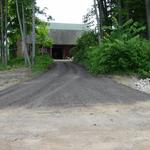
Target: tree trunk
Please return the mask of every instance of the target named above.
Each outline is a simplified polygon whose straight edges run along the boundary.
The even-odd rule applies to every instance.
[[[26,33],[25,20],[25,16],[24,11],[23,2],[21,3],[22,15],[22,28],[23,32],[22,30],[23,34],[23,38],[22,42],[24,43],[22,43],[24,46],[24,52],[25,60],[25,64],[28,64],[26,53],[27,50],[28,52],[26,41]]]
[[[16,5],[17,15],[19,23],[20,29],[22,40],[22,49],[24,56],[25,62],[27,65],[31,65],[28,53],[26,43],[25,36],[22,24],[24,25],[25,24],[24,17],[22,22],[21,21],[20,14],[19,11],[18,0],[15,0]],[[24,13],[23,9],[22,12],[23,16],[24,16],[23,11]]]
[[[149,41],[150,39],[150,1],[149,0],[145,0],[146,10],[147,18],[147,22],[148,36]]]
[[[8,59],[7,58],[8,54],[7,56],[8,52],[7,37],[7,27],[8,23],[7,19],[8,15],[8,0],[1,0],[0,3],[0,11],[1,17],[0,15],[1,19],[1,24],[0,22],[1,31],[0,38],[1,42],[0,40],[1,49],[0,53],[1,57],[1,60],[4,65],[8,65],[7,64]]]
[[[35,61],[35,35],[36,37],[35,32],[35,0],[32,0],[32,65],[34,65]]]
[[[122,1],[120,0],[118,0],[118,10],[119,8],[118,15],[118,20],[120,27],[123,23],[122,18]]]
[[[8,14],[8,0],[5,0],[5,32],[4,30],[5,34],[4,38],[5,36],[5,41],[4,54],[4,61],[5,65],[7,65],[8,59],[8,45],[7,36],[7,32],[8,18],[7,20]]]
[[[99,46],[101,42],[101,29],[100,18],[100,14],[98,14],[97,7],[97,5],[96,0],[94,0],[94,9],[95,11],[97,24],[98,36]]]
[[[1,0],[1,60],[3,64],[5,63],[4,60],[4,2],[5,1]]]
[[[0,59],[2,62],[1,58],[2,60],[2,21],[3,23],[2,16],[2,1],[0,1]]]
[[[101,39],[103,38],[103,34],[102,27],[104,24],[104,22],[108,22],[105,20],[107,20],[107,16],[106,18],[107,14],[106,9],[107,9],[106,7],[104,11],[104,9],[103,0],[97,0],[97,6],[98,10],[99,22],[100,33]],[[106,13],[106,14],[105,15],[105,13]]]

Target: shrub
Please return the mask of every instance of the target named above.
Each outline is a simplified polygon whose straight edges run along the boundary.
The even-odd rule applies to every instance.
[[[87,52],[89,48],[89,47],[97,45],[98,41],[97,36],[94,32],[90,31],[89,32],[85,32],[77,41],[77,46],[72,49],[71,54],[72,55],[74,56],[74,61],[80,63],[84,64],[87,58]]]
[[[8,65],[14,68],[17,67],[18,67],[24,66],[24,58],[22,57],[15,57],[17,58],[12,58],[8,61]]]
[[[109,29],[109,34],[107,34],[102,42],[101,46],[96,46],[96,42],[95,44],[92,40],[88,40],[91,38],[87,36],[84,36],[80,40],[79,38],[77,45],[76,50],[78,50],[75,54],[75,60],[80,63],[84,64],[88,69],[91,72],[96,74],[101,73],[105,73],[109,74],[116,73],[120,73],[124,74],[135,73],[142,77],[149,77],[150,75],[150,42],[145,40],[141,38],[139,34],[145,29],[144,27],[140,27],[138,23],[136,21],[135,23],[131,20],[127,21],[123,26],[119,26],[114,18],[114,24],[115,24],[113,29],[109,27],[104,29],[106,30]],[[84,45],[90,41],[86,46]]]
[[[37,54],[35,58],[35,64],[32,68],[33,73],[36,74],[40,73],[48,69],[48,68],[53,62],[52,58],[47,54],[42,54],[44,55]]]
[[[132,73],[136,73],[140,76],[145,77],[150,76],[150,46],[149,48],[150,42],[142,40],[139,38],[133,38],[126,41],[115,39],[113,43],[110,43],[110,41],[104,42],[103,43],[100,47],[95,47],[91,48],[88,52],[88,58],[86,64],[86,66],[90,72],[98,74],[99,73],[110,73],[108,74],[115,73],[126,73],[124,74]]]

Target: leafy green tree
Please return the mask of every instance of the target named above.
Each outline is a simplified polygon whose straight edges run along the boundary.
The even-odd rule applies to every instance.
[[[120,25],[124,24],[127,20],[132,19],[133,19],[134,22],[140,22],[142,26],[143,25],[146,26],[146,11],[144,10],[147,10],[147,19],[149,15],[149,1],[150,0],[132,0],[134,1],[128,0],[93,0],[93,8],[90,10],[96,10],[87,13],[84,18],[84,21],[88,23],[93,22],[93,16],[95,15],[96,20],[97,24],[97,29],[100,31],[98,31],[102,39],[104,37],[102,29],[103,26],[113,26],[112,17],[113,17],[117,18],[118,22]],[[145,6],[145,1],[146,3],[146,9]],[[143,35],[145,36],[145,32]],[[149,20],[148,18],[147,20]]]
[[[73,54],[74,60],[74,61],[82,64],[86,64],[85,63],[87,60],[87,52],[89,48],[90,47],[94,46],[98,44],[98,39],[96,34],[92,31],[88,32],[85,32],[77,41],[77,45],[72,49],[71,54],[72,56]]]
[[[128,73],[136,74],[143,77],[149,77],[150,75],[150,50],[149,45],[150,47],[150,42],[140,38],[140,33],[144,31],[146,27],[140,26],[139,22],[135,22],[131,19],[123,24],[121,26],[119,23],[116,18],[113,18],[112,22],[114,26],[112,28],[112,26],[105,28],[106,32],[108,29],[108,33],[103,40],[103,41],[100,46],[96,46],[98,45],[93,41],[90,34],[89,33],[90,37],[84,35],[84,36],[79,39],[76,48],[77,48],[74,52],[74,58],[76,62],[81,63],[91,72],[97,74],[104,74],[108,73],[110,74],[115,73],[119,73],[130,74]]]
[[[42,22],[39,26],[38,24],[36,31],[37,29],[37,33],[36,37],[37,45],[38,43],[41,47],[42,45],[42,48],[47,47],[51,47],[53,42],[54,41],[50,38],[49,34],[49,30],[48,27],[46,23]]]
[[[22,49],[24,57],[25,62],[27,65],[34,64],[35,50],[35,29],[36,25],[40,24],[41,22],[39,18],[35,16],[35,13],[42,14],[46,15],[44,11],[45,10],[40,10],[40,8],[36,6],[36,0],[0,0],[0,61],[1,59],[3,64],[7,64],[8,59],[10,58],[9,53],[12,54],[12,53],[12,51],[15,55],[17,41],[21,39],[22,39]],[[29,50],[26,43],[26,39],[27,35],[31,35],[32,32],[32,44],[33,48],[32,49],[32,54],[31,52],[29,56]],[[53,18],[51,16],[47,16],[49,21]],[[11,54],[11,58],[12,58],[12,56]]]

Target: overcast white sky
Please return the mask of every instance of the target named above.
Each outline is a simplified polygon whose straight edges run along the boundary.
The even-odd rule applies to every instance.
[[[93,5],[93,0],[37,0],[37,5],[41,8],[47,7],[49,9],[45,12],[47,12],[47,14],[52,16],[55,20],[54,22],[69,23],[82,23],[83,14],[84,16],[87,12],[87,9],[92,7],[90,6]]]

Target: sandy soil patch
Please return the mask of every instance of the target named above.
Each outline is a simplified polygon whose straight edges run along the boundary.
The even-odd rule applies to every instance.
[[[31,77],[31,70],[26,68],[18,68],[20,69],[16,69],[5,71],[0,71],[0,91],[5,89],[9,87],[19,83],[28,79]]]
[[[0,110],[0,132],[1,130],[0,139],[0,149],[3,150],[149,150],[150,144],[150,102],[146,102],[142,103],[138,103],[131,105],[116,105],[112,104],[108,105],[104,105],[100,104],[96,106],[83,107],[73,108],[45,108],[37,109],[15,108],[7,108]]]

